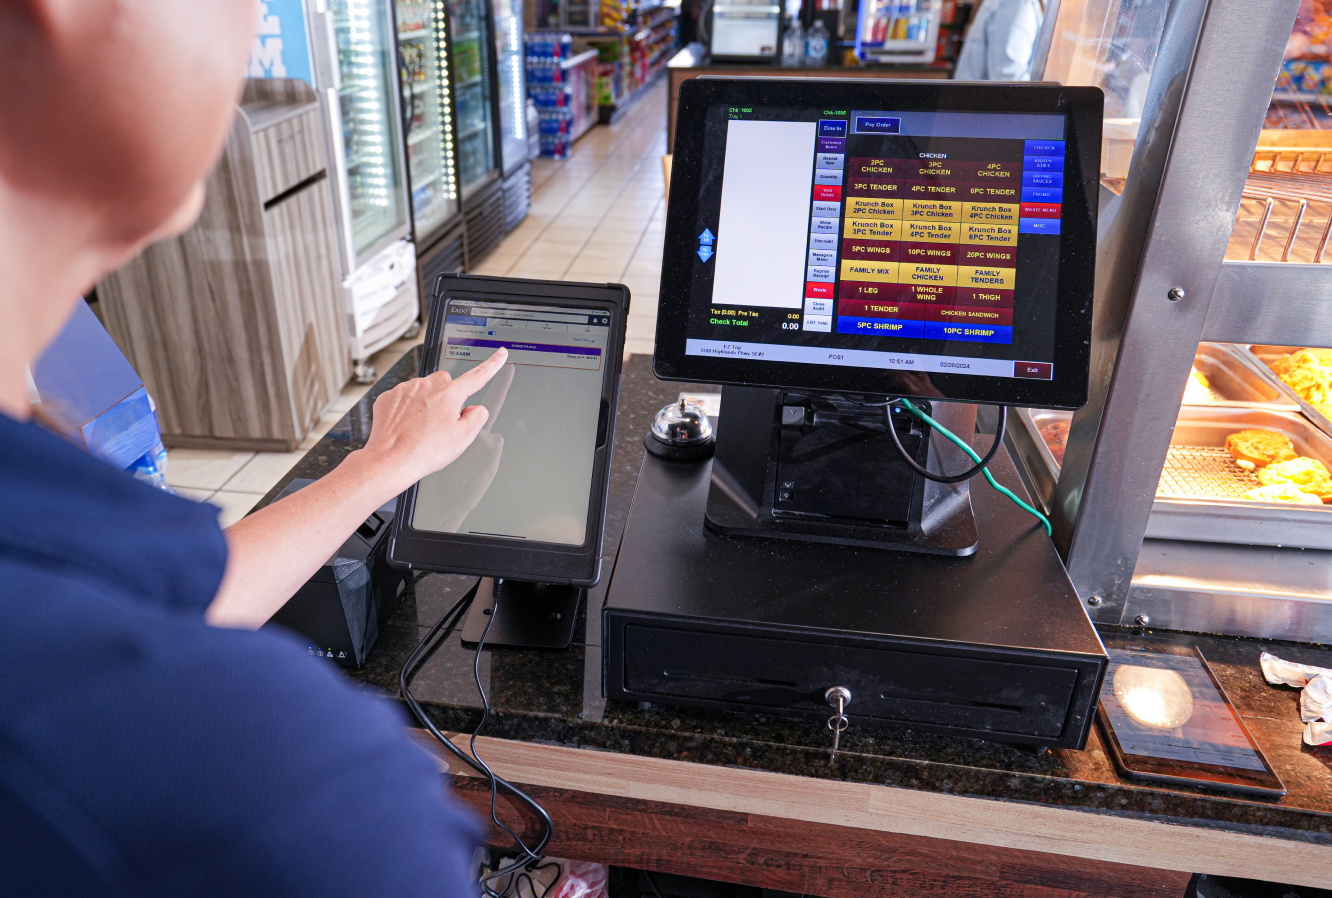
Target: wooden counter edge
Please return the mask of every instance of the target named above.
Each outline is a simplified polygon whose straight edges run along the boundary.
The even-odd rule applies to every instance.
[[[1044,853],[1186,873],[1204,873],[1321,887],[1332,881],[1332,846],[1122,817],[1113,814],[960,796],[880,785],[831,781],[775,773],[480,737],[477,748],[498,775],[512,782],[598,794]],[[410,732],[439,760],[442,770],[453,775],[477,775],[450,756],[422,730]],[[449,734],[464,751],[468,737]]]

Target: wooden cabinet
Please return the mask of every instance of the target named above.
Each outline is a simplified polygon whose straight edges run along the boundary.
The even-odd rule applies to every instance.
[[[204,206],[198,221],[182,235],[155,244],[97,286],[107,327],[143,379],[155,401],[165,444],[173,446],[294,450],[350,376],[351,364],[341,286],[323,119],[313,88],[295,80],[252,80],[248,84],[219,162],[208,180]]]

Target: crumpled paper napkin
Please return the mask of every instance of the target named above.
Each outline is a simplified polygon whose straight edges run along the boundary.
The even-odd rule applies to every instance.
[[[1332,669],[1322,668],[1286,661],[1264,651],[1260,657],[1260,663],[1265,679],[1272,685],[1282,684],[1302,689],[1300,704],[1301,720],[1307,724],[1303,736],[1304,742],[1312,746],[1332,744]]]

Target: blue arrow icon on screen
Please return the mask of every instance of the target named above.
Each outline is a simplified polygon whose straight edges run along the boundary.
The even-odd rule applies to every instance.
[[[702,262],[706,263],[714,254],[714,252],[710,246],[704,245],[697,250],[697,254]]]
[[[715,236],[709,229],[705,229],[699,237],[700,244],[711,246],[715,240]]]

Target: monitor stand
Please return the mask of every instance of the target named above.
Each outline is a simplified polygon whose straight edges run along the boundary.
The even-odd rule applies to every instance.
[[[916,462],[932,472],[959,473],[975,465],[971,459],[904,409],[887,409],[884,397],[855,397],[801,391],[724,386],[706,514],[708,528],[727,535],[837,544],[964,557],[975,553],[979,540],[967,482],[941,485],[918,475],[899,456],[886,429],[890,420]],[[919,406],[954,433],[968,439],[975,429],[975,405],[919,402]]]
[[[485,639],[485,646],[562,649],[568,648],[572,643],[579,605],[586,593],[585,588],[490,578],[483,578],[479,584],[475,598],[465,620],[461,639],[465,645],[474,646],[479,642],[494,611],[496,590],[499,596],[499,611]]]

